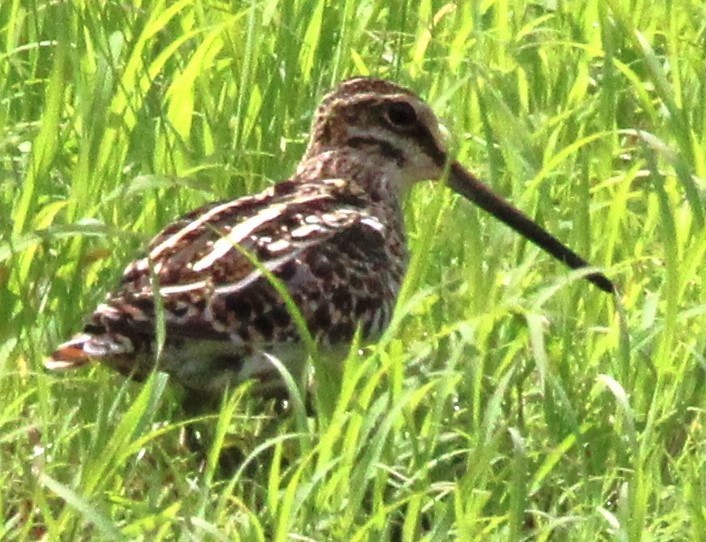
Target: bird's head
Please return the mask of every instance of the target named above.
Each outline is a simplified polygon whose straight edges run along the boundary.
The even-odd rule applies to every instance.
[[[323,98],[314,118],[311,135],[305,158],[310,160],[329,152],[342,151],[357,154],[359,161],[368,161],[385,173],[381,177],[391,178],[405,186],[421,180],[446,178],[447,184],[454,190],[490,213],[570,267],[577,268],[589,266],[587,262],[502,197],[498,195],[449,155],[443,131],[435,114],[425,102],[410,90],[385,80],[363,77],[357,77],[343,82]],[[586,275],[587,279],[606,292],[614,292],[614,286],[603,274],[597,272]]]
[[[329,150],[353,149],[384,162],[396,171],[398,180],[406,185],[423,180],[441,178],[447,159],[447,154],[441,128],[435,114],[427,104],[408,89],[384,80],[360,77],[342,82],[323,99],[317,110],[313,124],[307,156],[313,157]]]

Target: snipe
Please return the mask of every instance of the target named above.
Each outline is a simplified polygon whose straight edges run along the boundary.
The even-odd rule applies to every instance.
[[[448,156],[434,112],[411,91],[384,80],[360,77],[345,81],[323,99],[315,115],[310,142],[294,176],[258,194],[204,206],[167,226],[149,245],[146,255],[127,266],[120,284],[94,312],[81,333],[62,345],[45,361],[48,369],[74,369],[94,359],[135,378],[145,377],[153,368],[157,304],[154,296],[160,297],[167,336],[159,366],[190,390],[219,393],[227,384],[253,378],[277,384],[279,374],[269,360],[274,355],[287,366],[296,367],[306,357],[296,325],[282,298],[263,269],[281,280],[304,317],[311,335],[324,345],[346,344],[360,326],[363,337],[373,337],[387,327],[405,271],[408,257],[400,199],[411,184],[426,179],[439,179],[448,170],[448,185],[574,269],[587,266],[587,262],[487,187]],[[600,272],[585,277],[605,292],[613,292],[613,284]]]

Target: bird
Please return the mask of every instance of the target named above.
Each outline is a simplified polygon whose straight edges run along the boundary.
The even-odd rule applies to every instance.
[[[323,97],[313,117],[308,146],[293,175],[256,194],[207,204],[172,222],[154,237],[142,255],[127,266],[119,283],[88,318],[81,332],[59,346],[43,363],[52,371],[75,369],[97,361],[133,379],[143,380],[156,369],[167,373],[188,390],[216,396],[232,385],[254,380],[266,389],[282,387],[282,378],[273,357],[291,372],[300,371],[308,356],[300,322],[305,322],[310,338],[324,349],[350,344],[357,332],[367,341],[379,336],[390,322],[409,259],[402,208],[404,197],[412,185],[425,180],[444,180],[451,189],[485,210],[574,270],[590,264],[491,189],[451,156],[442,126],[430,106],[409,89],[387,80],[360,76],[345,80]],[[604,292],[615,293],[615,285],[601,272],[591,271],[583,276]],[[158,347],[158,329],[163,329],[163,343]]]

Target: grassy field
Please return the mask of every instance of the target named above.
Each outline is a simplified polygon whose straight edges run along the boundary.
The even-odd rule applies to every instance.
[[[26,2],[6,0],[0,8],[0,540],[436,540],[585,540],[654,541],[706,540],[706,344],[704,184],[706,177],[706,9],[701,1],[657,2],[618,0],[539,1],[258,1]],[[180,443],[180,431],[190,420],[179,410],[178,393],[160,373],[142,387],[99,367],[59,377],[42,372],[42,356],[77,330],[143,243],[170,220],[208,200],[241,196],[289,176],[303,150],[312,112],[320,96],[339,80],[358,73],[395,79],[425,96],[454,134],[459,159],[547,228],[608,273],[620,290],[612,299],[443,187],[425,183],[414,189],[405,207],[414,256],[394,322],[379,344],[350,356],[340,383],[319,386],[316,417],[298,410],[281,417],[239,388],[200,426],[212,428],[206,460]],[[227,472],[216,461],[223,447],[244,457]]]

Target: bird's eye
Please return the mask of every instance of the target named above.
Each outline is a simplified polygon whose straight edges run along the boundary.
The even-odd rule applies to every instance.
[[[413,106],[406,102],[401,101],[389,104],[385,112],[386,118],[392,126],[399,128],[409,128],[415,125],[417,121],[417,115]]]

